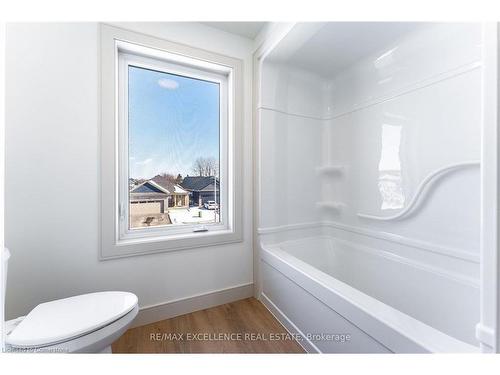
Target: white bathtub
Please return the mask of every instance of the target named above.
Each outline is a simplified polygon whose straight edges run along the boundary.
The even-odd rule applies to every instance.
[[[261,245],[261,269],[262,285],[261,300],[289,331],[302,335],[301,343],[307,351],[330,353],[379,353],[384,352],[407,353],[430,352],[479,352],[474,333],[475,325],[479,320],[477,305],[480,290],[476,284],[430,267],[406,260],[394,254],[357,245],[327,236],[319,236],[269,245]],[[310,336],[331,333],[330,337]]]

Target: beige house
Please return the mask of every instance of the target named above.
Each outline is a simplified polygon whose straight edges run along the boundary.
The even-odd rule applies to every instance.
[[[163,214],[167,212],[168,208],[185,208],[189,207],[189,196],[187,191],[177,184],[166,178],[158,175],[153,178],[142,183],[134,187],[130,190],[130,216],[141,216],[148,215]]]

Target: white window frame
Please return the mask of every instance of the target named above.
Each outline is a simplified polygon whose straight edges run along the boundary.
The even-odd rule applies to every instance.
[[[242,138],[242,61],[240,60],[106,25],[101,25],[101,221],[100,230],[101,244],[100,259],[106,259],[215,245],[242,241],[242,166],[241,162]],[[128,67],[132,66],[219,83],[220,87],[220,152],[219,156],[220,214],[220,223],[187,225],[175,225],[129,229],[128,102]]]

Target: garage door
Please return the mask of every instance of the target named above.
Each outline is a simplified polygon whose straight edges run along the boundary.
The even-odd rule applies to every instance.
[[[142,203],[132,203],[130,206],[130,214],[132,215],[136,215],[157,214],[162,213],[162,206],[163,202],[143,202],[145,203],[140,202]]]

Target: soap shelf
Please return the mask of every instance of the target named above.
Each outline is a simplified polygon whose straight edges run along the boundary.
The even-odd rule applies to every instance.
[[[339,175],[343,174],[345,170],[345,166],[333,165],[324,165],[326,166],[321,166],[316,168],[316,172],[319,174],[324,175]]]

